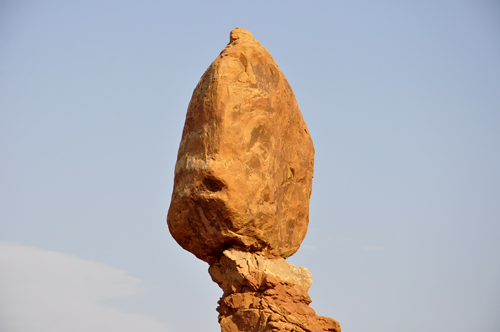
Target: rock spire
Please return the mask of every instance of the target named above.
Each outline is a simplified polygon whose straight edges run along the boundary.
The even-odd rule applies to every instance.
[[[297,251],[307,232],[314,165],[314,146],[290,85],[268,51],[246,29],[236,28],[230,32],[230,42],[204,73],[194,91],[189,105],[175,168],[174,188],[167,220],[171,234],[181,246],[209,264],[211,277],[224,291],[218,310],[222,331],[340,331],[340,326],[333,319],[317,316],[309,306],[310,300],[307,291],[312,281],[309,271],[302,267],[298,269],[284,260]]]

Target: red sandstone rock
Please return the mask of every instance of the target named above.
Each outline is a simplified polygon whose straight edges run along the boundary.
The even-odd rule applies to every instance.
[[[238,28],[231,31],[230,42],[209,67],[197,85],[189,105],[175,169],[174,189],[167,220],[171,234],[180,245],[204,261],[213,262],[227,248],[236,248],[245,251],[259,252],[270,257],[288,257],[297,251],[306,234],[309,215],[309,202],[312,186],[314,149],[312,141],[290,85],[267,50],[246,30]]]

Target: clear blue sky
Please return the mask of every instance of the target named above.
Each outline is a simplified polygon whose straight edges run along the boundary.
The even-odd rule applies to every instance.
[[[0,5],[0,330],[12,332],[147,331],[156,332],[219,331],[216,308],[221,291],[210,279],[206,264],[180,248],[170,236],[165,220],[173,184],[174,166],[188,102],[201,75],[229,41],[229,31],[237,26],[248,29],[271,53],[294,90],[317,149],[309,231],[301,249],[288,261],[311,270],[314,282],[310,293],[316,313],[338,319],[345,332],[411,332],[500,331],[500,3],[496,1],[288,1],[6,1]]]

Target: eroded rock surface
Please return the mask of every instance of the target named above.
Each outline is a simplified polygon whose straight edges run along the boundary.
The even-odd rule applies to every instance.
[[[282,258],[270,259],[261,255],[231,249],[225,251],[219,260],[210,267],[209,271],[213,279],[223,289],[224,293],[217,309],[222,332],[232,332],[241,331],[250,332],[273,331],[320,332],[331,331],[340,332],[341,328],[338,322],[330,318],[316,315],[314,310],[309,307],[311,300],[307,292],[312,282],[310,271],[303,267],[297,268]]]
[[[188,109],[175,169],[174,189],[167,219],[171,234],[180,245],[201,259],[210,263],[218,258],[225,249],[232,248],[260,253],[269,257],[288,257],[297,251],[307,231],[314,164],[314,147],[291,87],[268,51],[246,30],[238,28],[231,31],[230,42],[205,72],[194,91]]]

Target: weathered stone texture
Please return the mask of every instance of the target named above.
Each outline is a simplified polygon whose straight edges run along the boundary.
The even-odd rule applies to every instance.
[[[213,262],[227,248],[236,248],[245,251],[259,252],[270,257],[288,257],[297,251],[306,234],[309,215],[309,201],[312,187],[314,147],[291,87],[268,51],[246,30],[238,28],[231,31],[230,42],[205,72],[194,91],[188,109],[175,169],[174,189],[167,219],[171,234],[180,245],[204,261]]]
[[[209,271],[213,279],[223,289],[224,293],[217,309],[222,332],[232,332],[241,331],[250,332],[273,331],[320,332],[332,331],[340,332],[341,328],[338,322],[330,318],[316,315],[314,310],[309,307],[311,300],[307,292],[312,282],[310,271],[303,267],[297,268],[282,258],[270,259],[258,254],[243,252],[233,249],[225,250],[219,261],[210,266]]]

